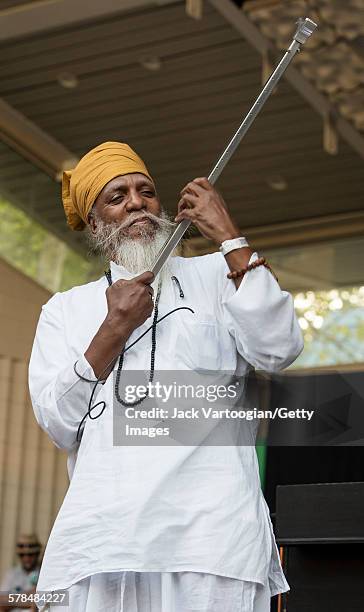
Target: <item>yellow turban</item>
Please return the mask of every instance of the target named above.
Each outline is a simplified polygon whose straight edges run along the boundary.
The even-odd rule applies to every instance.
[[[113,142],[106,142],[99,145],[87,153],[78,163],[74,169],[63,173],[62,186],[62,199],[68,225],[74,230],[82,231],[88,222],[88,215],[97,197],[107,183],[117,176],[133,173],[141,173],[152,179],[142,159],[125,143]]]

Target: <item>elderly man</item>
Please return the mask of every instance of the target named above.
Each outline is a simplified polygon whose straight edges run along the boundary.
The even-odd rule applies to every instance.
[[[266,504],[261,492],[254,444],[242,445],[113,445],[113,371],[146,370],[152,379],[155,370],[248,372],[252,368],[274,371],[290,365],[302,350],[302,337],[294,313],[292,297],[280,288],[270,269],[249,247],[232,220],[223,199],[204,177],[193,180],[182,190],[176,218],[172,221],[161,207],[154,182],[140,157],[124,143],[106,142],[87,153],[73,171],[64,173],[62,194],[68,223],[73,230],[87,229],[89,240],[109,260],[110,270],[101,279],[53,296],[43,307],[37,329],[29,369],[30,392],[37,421],[57,445],[69,452],[68,466],[71,482],[49,539],[37,587],[38,591],[68,590],[71,612],[268,612],[272,595],[289,590],[280,563]],[[179,220],[189,218],[204,236],[214,241],[220,250],[214,254],[186,259],[175,253],[155,280],[150,270],[161,247]],[[93,409],[88,411],[90,395],[94,388]]]

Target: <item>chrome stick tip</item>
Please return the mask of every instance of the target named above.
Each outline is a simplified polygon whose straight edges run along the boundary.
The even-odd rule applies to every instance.
[[[298,43],[304,44],[317,28],[317,24],[308,18],[300,18],[297,23],[298,27],[296,32],[294,38]]]

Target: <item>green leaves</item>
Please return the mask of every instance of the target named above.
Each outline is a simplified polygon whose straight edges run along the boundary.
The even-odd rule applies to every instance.
[[[0,222],[1,226],[0,239],[0,256],[16,268],[52,292],[61,291],[68,289],[73,286],[85,283],[98,278],[102,272],[102,263],[94,259],[88,260],[77,253],[19,209],[0,198]]]

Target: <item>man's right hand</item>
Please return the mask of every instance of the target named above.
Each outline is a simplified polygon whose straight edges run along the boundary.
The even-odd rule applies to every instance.
[[[154,279],[154,273],[147,271],[130,280],[120,279],[115,282],[106,290],[106,294],[108,309],[107,319],[110,324],[119,326],[129,335],[147,319],[150,317],[153,311],[153,288],[149,285]]]
[[[84,355],[91,366],[96,376],[106,379],[112,370],[116,359],[132,332],[143,323],[152,314],[153,308],[153,290],[150,284],[154,278],[153,272],[147,271],[132,279],[128,280],[121,279],[112,284],[106,291],[108,314],[90,344]]]

